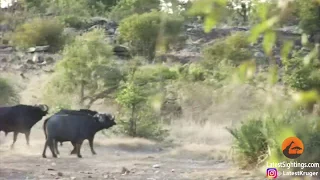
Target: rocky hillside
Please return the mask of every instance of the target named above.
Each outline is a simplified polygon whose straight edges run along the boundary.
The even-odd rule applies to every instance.
[[[158,57],[161,61],[168,62],[177,62],[186,63],[201,60],[202,57],[201,52],[202,47],[215,42],[216,39],[228,36],[235,32],[243,31],[249,33],[249,27],[224,27],[214,28],[210,33],[205,33],[201,23],[196,22],[192,23],[185,23],[181,36],[184,40],[180,47],[176,47],[169,52]],[[42,72],[52,72],[52,64],[61,58],[61,54],[58,53],[54,54],[48,52],[49,46],[43,46],[31,47],[26,51],[19,51],[14,47],[6,45],[0,45],[0,71],[16,71],[26,75],[29,71]],[[125,45],[119,45],[117,42],[117,36],[119,35],[117,23],[104,18],[96,17],[91,19],[90,27],[83,29],[65,28],[64,32],[67,34],[81,34],[96,28],[104,29],[107,36],[106,41],[113,45],[115,55],[121,60],[127,59],[130,55],[130,50]],[[273,50],[278,63],[281,64],[280,51],[281,44],[285,40],[294,40],[296,50],[301,48],[301,34],[297,32],[295,27],[288,27],[277,30],[278,40]],[[252,50],[256,59],[267,61],[267,59],[263,51],[262,44],[262,36],[257,43],[252,45]],[[11,30],[5,25],[1,25],[0,29],[1,33],[5,33]]]

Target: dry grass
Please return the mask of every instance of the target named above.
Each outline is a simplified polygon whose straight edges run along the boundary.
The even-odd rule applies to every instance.
[[[176,158],[182,158],[195,159],[214,160],[225,160],[229,159],[228,154],[228,148],[219,145],[213,146],[215,145],[197,144],[193,143],[195,144],[186,144],[176,148],[172,149],[168,154],[170,156]]]

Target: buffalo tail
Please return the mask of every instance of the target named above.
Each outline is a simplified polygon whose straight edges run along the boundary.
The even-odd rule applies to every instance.
[[[46,128],[47,121],[51,118],[47,118],[44,122],[43,124],[43,128],[45,136],[46,140],[47,139],[47,135]]]

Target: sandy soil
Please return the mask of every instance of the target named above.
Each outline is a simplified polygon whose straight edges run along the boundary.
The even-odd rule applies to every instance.
[[[232,168],[231,164],[221,158],[205,158],[200,156],[192,155],[180,150],[176,147],[165,147],[150,141],[141,139],[112,138],[108,138],[102,135],[98,135],[95,140],[95,149],[98,155],[92,155],[86,140],[82,147],[82,152],[83,158],[78,158],[74,155],[69,155],[72,148],[71,144],[66,141],[62,147],[59,144],[60,155],[57,159],[52,158],[51,150],[47,150],[47,158],[41,158],[44,142],[44,136],[39,123],[31,132],[30,148],[26,144],[25,138],[23,134],[19,134],[14,150],[10,150],[10,145],[12,142],[12,133],[5,137],[3,131],[0,136],[1,140],[0,149],[0,180],[40,179],[90,179],[147,180],[178,180],[197,179],[201,180],[208,179],[262,179],[265,177],[259,176],[254,176],[250,173],[237,171],[236,168]]]

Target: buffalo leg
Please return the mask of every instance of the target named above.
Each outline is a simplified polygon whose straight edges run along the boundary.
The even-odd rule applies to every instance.
[[[26,142],[28,146],[30,146],[29,141],[30,131],[29,131],[25,133]]]
[[[93,138],[94,140],[93,136],[92,138],[87,139],[89,140],[89,144],[91,151],[93,155],[96,155],[96,153],[93,147]]]
[[[70,154],[77,154],[76,143],[75,142],[71,142],[73,146],[73,149]]]
[[[45,143],[42,155],[43,158],[46,158],[46,151],[48,144],[48,140],[46,140]]]
[[[58,142],[56,140],[54,144],[55,145],[54,148],[57,155],[59,155],[60,154],[58,148]]]
[[[57,156],[54,151],[55,149],[54,150],[54,145],[55,143],[53,139],[49,139],[48,144],[50,149],[52,153],[53,158],[57,158]]]
[[[77,156],[78,158],[82,158],[82,156],[80,152],[81,147],[82,143],[83,142],[78,142],[76,145]]]
[[[16,141],[18,136],[18,132],[14,132],[13,138],[13,142],[11,146],[11,149],[15,148],[14,147],[14,145]]]

